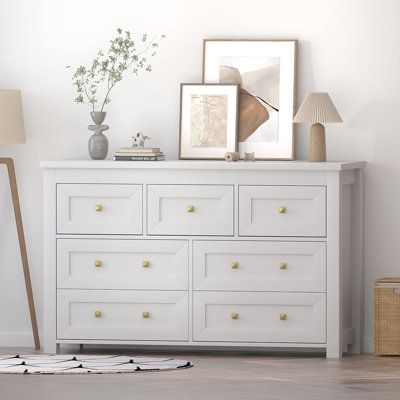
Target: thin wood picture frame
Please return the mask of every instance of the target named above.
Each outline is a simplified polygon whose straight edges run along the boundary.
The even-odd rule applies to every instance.
[[[233,84],[224,84],[182,83],[180,87],[180,110],[179,143],[179,159],[192,160],[224,160],[226,152],[237,152],[238,107],[239,99],[239,85]]]
[[[240,85],[238,128],[239,153],[254,152],[256,160],[294,160],[295,141],[293,119],[295,107],[297,80],[298,41],[294,39],[234,39],[217,38],[203,40],[203,60],[202,83],[235,83]]]

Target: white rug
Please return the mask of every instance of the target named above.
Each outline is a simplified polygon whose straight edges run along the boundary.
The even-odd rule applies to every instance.
[[[170,358],[159,358],[136,356],[125,356],[67,355],[2,355],[0,358],[0,374],[96,374],[125,373],[172,370],[193,367],[192,363],[188,361]]]

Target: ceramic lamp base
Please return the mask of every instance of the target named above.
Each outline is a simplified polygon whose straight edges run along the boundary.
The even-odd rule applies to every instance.
[[[322,124],[316,123],[311,126],[310,131],[310,136],[309,157],[309,161],[316,162],[326,162],[326,148],[325,133],[325,129]]]

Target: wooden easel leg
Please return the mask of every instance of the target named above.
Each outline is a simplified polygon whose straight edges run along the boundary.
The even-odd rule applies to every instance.
[[[31,282],[26,246],[21,214],[16,177],[13,159],[9,158],[0,158],[0,164],[4,164],[7,166],[10,186],[15,217],[18,237],[23,270],[27,295],[30,314],[35,346],[36,350],[40,349],[40,343],[37,324],[37,321],[34,303],[33,292]]]

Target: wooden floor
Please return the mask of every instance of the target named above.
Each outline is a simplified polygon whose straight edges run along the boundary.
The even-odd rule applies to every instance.
[[[0,375],[0,400],[76,400],[117,400],[121,399],[150,400],[237,400],[269,400],[301,400],[306,399],[333,400],[389,400],[400,399],[400,358],[390,357],[375,358],[371,356],[348,356],[340,360],[326,360],[322,355],[266,354],[222,352],[192,353],[177,351],[168,351],[168,355],[187,359],[195,363],[194,368],[177,371],[139,373],[135,374],[64,376]],[[0,354],[34,354],[34,349],[0,348]],[[166,352],[157,352],[153,351],[123,351],[121,354],[141,354],[166,356]],[[101,352],[85,348],[85,353],[96,354],[117,353],[109,350]]]

